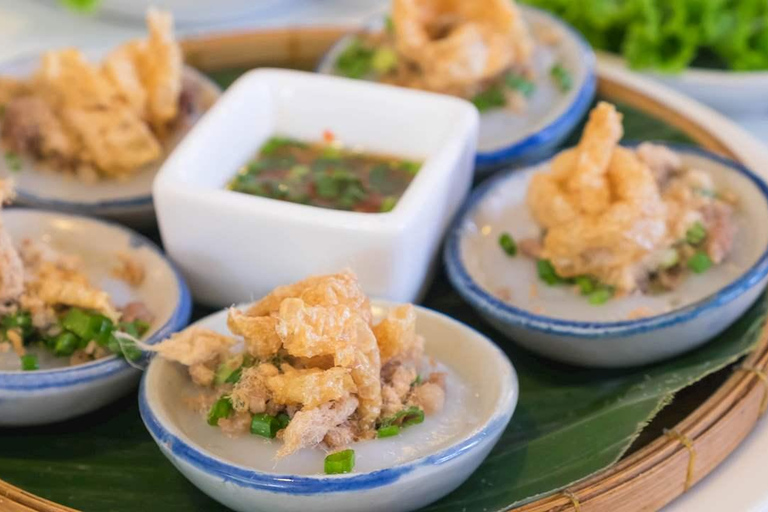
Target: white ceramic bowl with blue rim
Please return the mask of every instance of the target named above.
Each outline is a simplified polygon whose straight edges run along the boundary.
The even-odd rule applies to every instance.
[[[501,108],[482,113],[481,117],[476,162],[478,172],[496,169],[504,165],[520,165],[541,158],[556,148],[570,133],[580,121],[591,104],[596,90],[595,56],[591,48],[581,34],[560,19],[545,11],[521,4],[521,12],[536,36],[536,27],[557,30],[561,35],[561,41],[552,47],[537,43],[532,62],[537,76],[535,93],[529,98],[526,112],[514,113]],[[335,63],[340,55],[354,39],[355,35],[351,34],[337,42],[323,58],[317,69],[322,74],[336,74]],[[561,93],[549,75],[550,67],[559,61],[573,76],[573,86],[566,94]],[[378,31],[383,29],[383,19],[379,18],[367,26],[366,30]]]
[[[444,254],[449,277],[456,290],[493,325],[515,342],[538,354],[567,363],[596,367],[626,367],[656,362],[698,347],[721,332],[743,314],[764,290],[768,273],[768,188],[762,180],[742,165],[698,148],[671,145],[681,156],[684,164],[708,172],[719,189],[732,191],[740,200],[733,216],[737,227],[733,250],[726,261],[701,275],[690,275],[677,290],[658,295],[635,294],[621,298],[615,298],[600,306],[591,305],[567,286],[549,287],[539,281],[534,260],[520,255],[509,259],[497,245],[500,234],[508,231],[516,240],[539,236],[541,230],[532,218],[525,201],[529,180],[534,173],[548,170],[548,161],[517,171],[504,173],[482,185],[468,201],[449,234]],[[634,311],[649,311],[652,316],[631,320]]]
[[[148,332],[143,339],[148,343],[155,343],[185,326],[191,314],[191,298],[185,282],[174,266],[150,240],[124,227],[104,221],[60,213],[18,208],[2,211],[2,223],[17,243],[24,239],[41,240],[63,253],[79,255],[82,259],[85,271],[93,283],[109,292],[117,306],[133,301],[142,301],[155,316]],[[82,365],[67,367],[68,358],[56,358],[41,348],[33,352],[38,355],[41,369],[36,371],[20,371],[20,360],[12,350],[0,354],[0,426],[20,426],[45,424],[68,419],[94,410],[125,394],[135,386],[142,374],[123,359],[113,356]],[[110,275],[115,262],[115,254],[122,251],[130,254],[144,265],[146,276],[142,284],[134,288]]]
[[[0,159],[0,178],[9,178],[14,181],[16,193],[16,204],[31,207],[106,218],[139,228],[154,224],[154,211],[152,199],[152,183],[164,159],[146,166],[125,180],[102,180],[95,183],[85,183],[65,173],[42,168],[31,159],[24,157],[21,170],[11,170],[5,158]],[[28,78],[40,65],[41,54],[29,54],[0,64],[0,75],[22,79]],[[207,110],[220,95],[220,88],[201,73],[189,67],[184,67],[185,77],[200,91],[198,102]],[[165,154],[169,154],[189,130],[181,130],[174,134],[166,145]],[[107,55],[104,49],[84,49],[83,53],[93,63]],[[3,120],[0,116],[0,129]]]
[[[397,512],[413,510],[439,499],[460,485],[483,461],[504,431],[517,404],[518,386],[516,374],[508,359],[491,341],[472,329],[440,313],[417,306],[417,331],[426,338],[426,354],[436,359],[448,374],[446,405],[442,411],[426,418],[423,423],[404,430],[399,436],[355,443],[349,447],[356,451],[355,472],[344,475],[323,475],[323,460],[326,454],[321,448],[305,449],[279,461],[273,460],[280,442],[249,435],[231,438],[208,425],[203,416],[189,409],[182,397],[195,391],[184,367],[157,357],[153,359],[143,379],[139,394],[140,410],[144,423],[165,456],[193,483],[211,497],[237,511],[295,512],[309,510],[320,512]],[[226,333],[226,310],[199,321],[198,325]],[[381,318],[393,303],[373,301],[374,315]]]

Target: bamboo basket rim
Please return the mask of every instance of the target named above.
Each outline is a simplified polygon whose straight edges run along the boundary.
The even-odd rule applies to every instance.
[[[676,435],[662,436],[610,467],[563,490],[511,510],[518,512],[594,511],[627,512],[640,509],[658,509],[680,496],[714,469],[739,445],[760,419],[765,401],[768,397],[768,384],[757,372],[768,372],[768,322],[763,327],[758,345],[740,364],[749,371],[736,371],[708,398],[672,429]],[[324,27],[284,28],[211,34],[181,41],[187,63],[204,71],[239,67],[292,66],[312,68],[329,47],[340,37],[357,27],[331,26]],[[737,160],[737,156],[721,138],[707,127],[670,109],[663,103],[602,74],[598,71],[598,94],[611,97],[664,121],[682,131],[703,147]],[[12,512],[78,512],[73,509],[41,498],[0,480],[0,509]],[[665,482],[663,489],[653,489],[653,502],[637,502],[637,496],[647,495],[654,482]],[[724,443],[719,429],[734,435]],[[737,425],[735,431],[727,427]]]

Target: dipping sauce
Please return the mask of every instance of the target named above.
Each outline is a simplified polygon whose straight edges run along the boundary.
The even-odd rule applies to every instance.
[[[419,163],[391,156],[366,153],[344,149],[334,142],[331,134],[326,132],[325,139],[329,142],[317,143],[308,143],[289,138],[273,137],[264,144],[255,158],[246,163],[229,183],[227,189],[239,192],[297,203],[339,210],[372,213],[383,213],[393,209],[420,168]]]

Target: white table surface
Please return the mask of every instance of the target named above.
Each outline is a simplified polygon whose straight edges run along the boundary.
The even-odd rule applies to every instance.
[[[16,56],[56,47],[71,45],[75,46],[108,47],[144,33],[144,27],[134,22],[72,14],[53,7],[52,0],[0,0],[0,62]],[[723,464],[686,494],[666,508],[664,512],[768,512],[768,481],[765,477],[765,460],[768,453],[768,421],[761,421],[751,435]],[[197,26],[183,28],[179,32],[186,34],[198,34],[208,31],[217,32],[234,28],[240,29],[282,25],[359,23],[385,8],[389,0],[285,0],[281,6],[263,9],[250,17],[205,27]],[[763,141],[768,143],[768,118],[747,118],[736,120]]]

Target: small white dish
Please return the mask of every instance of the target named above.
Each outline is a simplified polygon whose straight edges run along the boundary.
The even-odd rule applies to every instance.
[[[525,199],[530,176],[547,168],[549,161],[525,169],[503,174],[480,187],[467,203],[447,241],[445,255],[449,278],[458,292],[491,323],[514,341],[536,353],[568,363],[596,367],[621,367],[641,365],[672,357],[699,346],[718,334],[741,316],[765,288],[768,272],[768,227],[763,220],[768,217],[768,187],[761,179],[739,164],[697,148],[673,145],[685,164],[708,172],[720,189],[732,191],[740,200],[734,217],[738,228],[733,251],[726,262],[709,270],[705,275],[690,275],[677,290],[659,295],[632,294],[595,307],[568,287],[548,287],[538,279],[535,261],[522,255],[510,259],[499,247],[498,238],[502,232],[509,232],[516,240],[539,236],[540,229],[529,212]],[[640,308],[650,310],[654,315],[634,320],[628,319]]]
[[[526,112],[514,113],[502,108],[482,113],[480,119],[480,128],[476,160],[478,172],[496,169],[503,165],[521,165],[543,157],[556,148],[570,133],[582,118],[593,100],[596,88],[595,67],[595,57],[591,48],[579,33],[560,19],[545,11],[525,5],[519,5],[521,12],[531,28],[535,38],[538,30],[557,30],[561,35],[561,41],[552,47],[542,44],[537,44],[532,60],[536,76],[536,90],[528,102]],[[318,65],[318,73],[336,75],[336,62],[339,56],[353,40],[356,35],[350,34],[335,44]],[[550,77],[550,68],[559,61],[573,76],[573,86],[566,94],[561,93]],[[365,29],[372,31],[383,31],[384,23],[381,17]]]
[[[80,256],[91,281],[109,292],[117,306],[136,300],[141,300],[156,317],[144,339],[148,343],[155,343],[185,326],[191,314],[191,299],[183,279],[154,243],[127,228],[102,221],[78,216],[28,209],[13,208],[2,211],[2,222],[17,244],[26,238],[41,241],[62,252]],[[127,393],[138,381],[141,373],[122,359],[112,356],[82,365],[66,367],[69,358],[40,357],[41,370],[21,372],[19,357],[12,351],[0,354],[0,426],[20,426],[45,424],[68,419],[94,410]],[[122,251],[132,254],[145,266],[146,278],[139,287],[133,288],[109,275],[115,262],[115,254]]]
[[[208,425],[201,415],[190,410],[178,396],[194,387],[183,367],[158,357],[152,360],[142,381],[139,398],[142,419],[164,455],[193,483],[211,497],[239,512],[301,512],[307,510],[322,512],[397,512],[413,510],[437,500],[457,487],[480,465],[504,431],[517,403],[518,385],[515,371],[507,358],[495,344],[474,330],[442,314],[417,306],[417,330],[426,339],[426,353],[448,369],[446,407],[436,415],[392,438],[359,442],[349,446],[357,452],[355,472],[344,475],[322,475],[324,451],[318,448],[302,450],[279,462],[273,460],[280,443],[248,435],[231,439]],[[195,323],[201,326],[227,333],[225,310]],[[374,301],[374,316],[381,319],[393,303]]]
[[[24,157],[21,170],[15,171],[10,169],[3,157],[0,161],[0,177],[13,179],[17,195],[15,204],[36,208],[107,218],[134,227],[143,228],[154,224],[154,212],[151,194],[152,182],[163,161],[146,166],[126,180],[104,180],[94,183],[85,183],[68,174],[48,169],[42,169],[30,159]],[[0,75],[26,79],[39,65],[41,55],[35,54],[21,57],[0,65]],[[187,66],[184,71],[190,81],[198,86],[201,93],[201,103],[207,108],[215,102],[220,93],[219,87],[199,72]],[[103,50],[92,49],[82,51],[91,62],[99,61],[107,53]],[[167,154],[183,138],[186,132],[182,131],[174,135],[166,150]]]
[[[669,74],[647,71],[643,74],[679,91],[732,117],[755,116],[764,116],[768,114],[768,100],[765,93],[768,88],[768,71],[758,71],[744,72],[697,68],[689,68],[677,74]],[[598,59],[601,64],[624,69],[628,69],[626,62],[621,56],[604,52],[598,52]]]
[[[410,303],[421,294],[444,232],[470,188],[478,120],[475,108],[464,100],[400,88],[296,71],[259,69],[246,74],[234,84],[169,157],[155,180],[154,199],[165,249],[184,272],[196,299],[210,305],[225,306],[263,296],[281,283],[297,281],[307,275],[329,273],[348,266],[354,270],[367,294]],[[247,160],[254,157],[265,140],[274,134],[315,142],[329,129],[344,145],[424,162],[421,168],[391,213],[356,213],[291,203],[227,190],[225,186]]]

